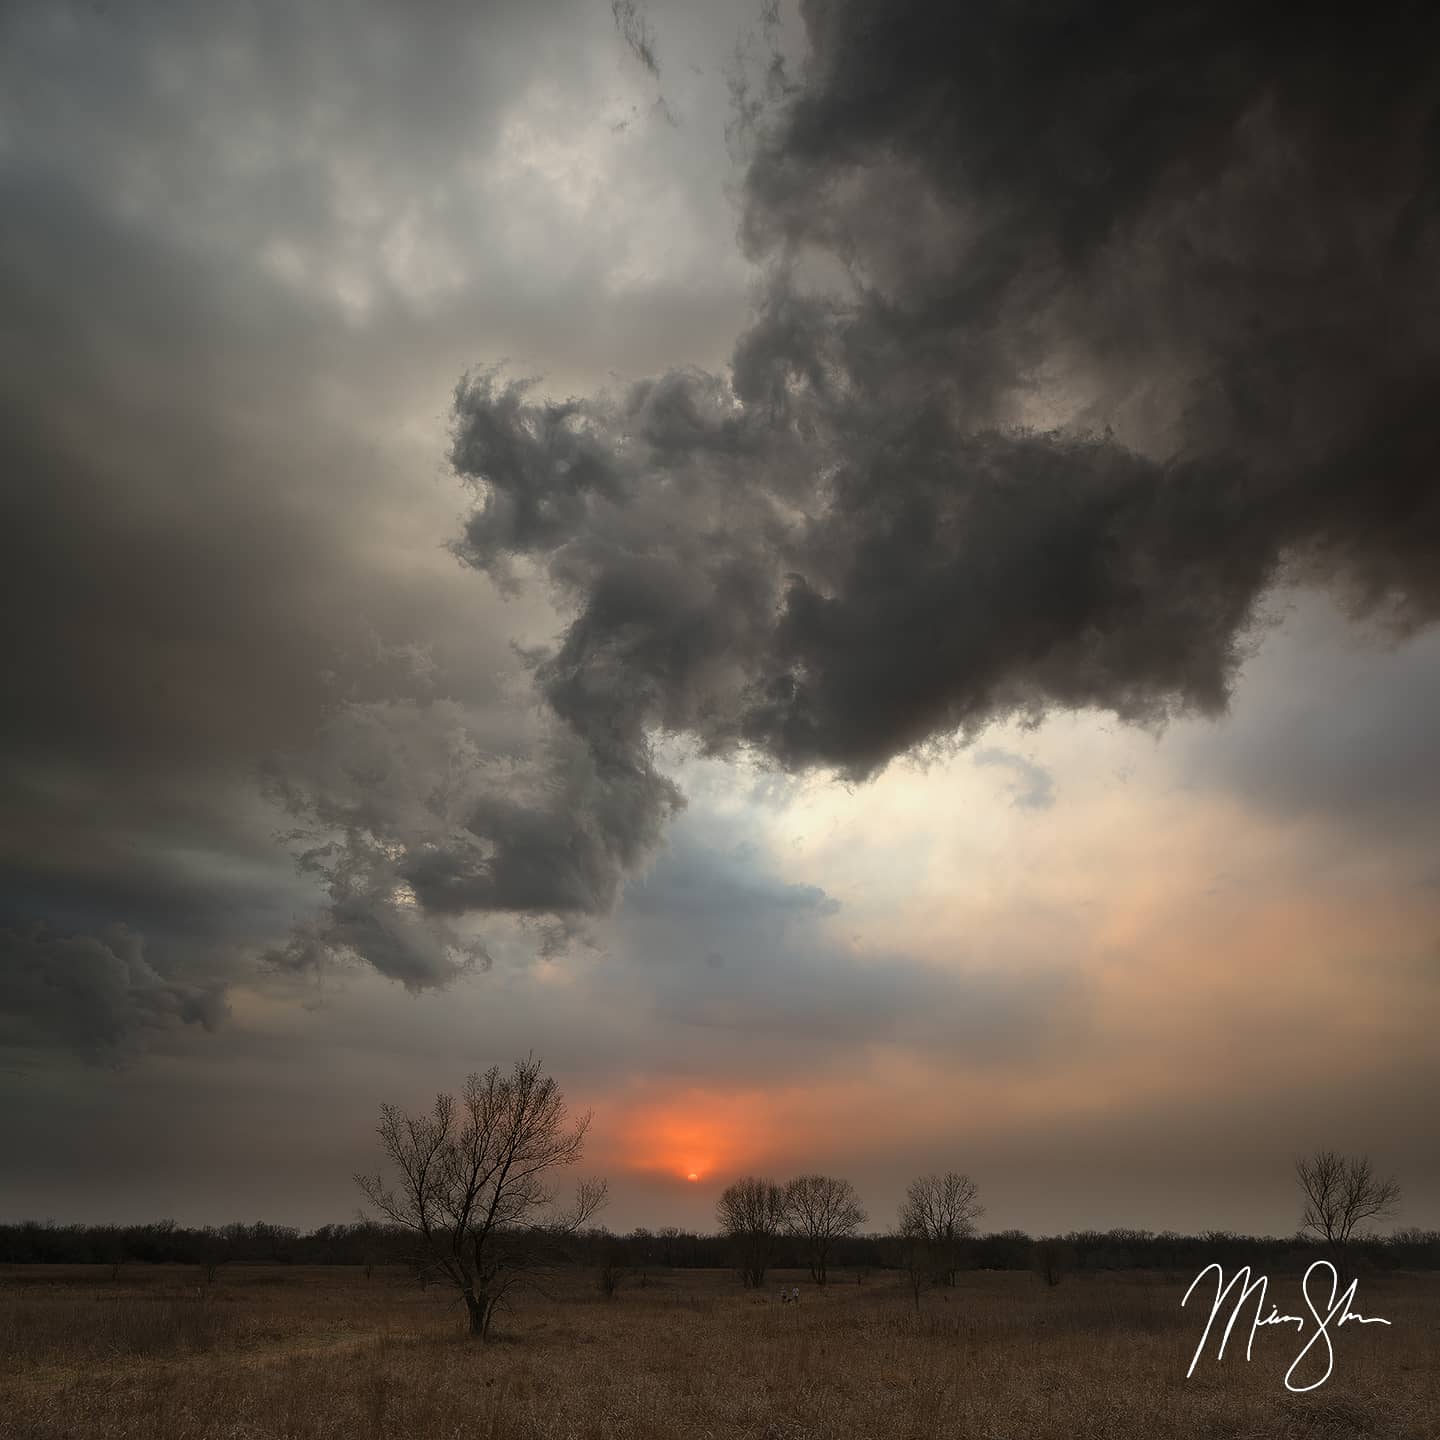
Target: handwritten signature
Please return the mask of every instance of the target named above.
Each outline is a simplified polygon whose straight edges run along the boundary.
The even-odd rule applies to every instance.
[[[1334,1366],[1334,1350],[1330,1332],[1348,1323],[1391,1325],[1390,1320],[1364,1316],[1351,1309],[1359,1282],[1354,1279],[1338,1298],[1339,1276],[1335,1266],[1326,1260],[1317,1260],[1308,1267],[1301,1282],[1301,1294],[1316,1326],[1287,1371],[1284,1378],[1285,1388],[1298,1394],[1318,1388],[1330,1377]],[[1185,1377],[1190,1379],[1203,1353],[1220,1314],[1234,1291],[1229,1317],[1220,1340],[1216,1360],[1222,1360],[1242,1310],[1252,1295],[1257,1297],[1246,1345],[1246,1361],[1250,1360],[1255,1334],[1262,1326],[1294,1324],[1302,1336],[1308,1322],[1305,1317],[1281,1314],[1272,1302],[1266,1315],[1268,1277],[1261,1275],[1252,1280],[1249,1266],[1242,1267],[1227,1283],[1222,1265],[1213,1263],[1202,1270],[1192,1282],[1181,1303],[1185,1307],[1197,1287],[1213,1272],[1216,1292],[1210,1315]],[[1317,1346],[1323,1346],[1326,1367],[1320,1378],[1307,1385],[1295,1385],[1291,1380],[1305,1359]],[[1330,1280],[1329,1298],[1322,1309],[1310,1292],[1311,1277],[1318,1271],[1329,1271]]]

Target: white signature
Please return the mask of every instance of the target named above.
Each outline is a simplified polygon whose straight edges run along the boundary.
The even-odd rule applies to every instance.
[[[1318,1388],[1329,1378],[1334,1366],[1334,1352],[1330,1331],[1332,1324],[1337,1330],[1347,1322],[1390,1325],[1389,1320],[1361,1315],[1351,1309],[1359,1281],[1353,1281],[1338,1299],[1339,1273],[1331,1262],[1319,1259],[1310,1265],[1302,1279],[1301,1294],[1317,1327],[1284,1375],[1285,1388],[1298,1394]],[[1249,1266],[1242,1267],[1227,1283],[1222,1266],[1213,1262],[1196,1276],[1181,1303],[1186,1306],[1196,1288],[1213,1271],[1217,1291],[1206,1325],[1185,1378],[1190,1379],[1209,1339],[1216,1320],[1232,1291],[1238,1288],[1215,1358],[1221,1360],[1243,1307],[1253,1294],[1258,1296],[1246,1346],[1246,1361],[1250,1360],[1255,1333],[1261,1326],[1293,1324],[1303,1335],[1308,1320],[1299,1316],[1281,1314],[1273,1303],[1265,1315],[1268,1277],[1261,1275],[1252,1280]],[[1320,1378],[1307,1385],[1292,1384],[1292,1377],[1316,1344],[1323,1344],[1326,1366]],[[1311,1276],[1320,1269],[1330,1272],[1330,1294],[1323,1311],[1309,1291]]]

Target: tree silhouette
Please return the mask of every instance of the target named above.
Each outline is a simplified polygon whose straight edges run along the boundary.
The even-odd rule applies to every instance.
[[[497,1066],[467,1078],[461,1100],[439,1093],[429,1113],[411,1117],[392,1105],[382,1106],[378,1131],[386,1158],[399,1178],[389,1185],[381,1174],[354,1177],[370,1203],[389,1220],[410,1233],[415,1243],[409,1260],[424,1273],[444,1275],[459,1289],[467,1310],[471,1334],[486,1339],[495,1309],[517,1285],[534,1280],[560,1258],[560,1243],[572,1236],[606,1203],[604,1180],[581,1181],[570,1208],[555,1212],[551,1174],[579,1160],[590,1114],[567,1126],[565,1104],[553,1078],[542,1074],[540,1062],[531,1057],[503,1076]]]
[[[1306,1201],[1300,1225],[1322,1239],[1338,1260],[1359,1228],[1368,1221],[1388,1216],[1397,1208],[1401,1190],[1395,1178],[1381,1179],[1375,1175],[1368,1157],[1345,1157],[1330,1149],[1296,1160],[1296,1175]]]

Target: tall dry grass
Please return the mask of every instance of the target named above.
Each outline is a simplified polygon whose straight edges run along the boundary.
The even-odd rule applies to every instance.
[[[232,1307],[207,1303],[202,1296],[193,1297],[68,1294],[55,1300],[31,1295],[0,1308],[0,1356],[15,1366],[44,1361],[79,1365],[118,1356],[146,1357],[208,1352],[236,1337],[236,1317]]]
[[[954,1291],[927,1294],[918,1313],[902,1287],[884,1278],[817,1289],[788,1274],[774,1281],[803,1284],[800,1307],[766,1303],[719,1273],[669,1272],[606,1302],[589,1276],[575,1275],[549,1298],[530,1297],[501,1319],[498,1342],[480,1347],[464,1335],[461,1309],[437,1288],[423,1294],[397,1274],[228,1272],[203,1294],[183,1275],[148,1274],[43,1285],[0,1276],[0,1434],[22,1440],[85,1436],[163,1440],[248,1440],[252,1437],[487,1437],[491,1440],[603,1440],[733,1436],[759,1440],[955,1437],[995,1440],[1292,1440],[1436,1440],[1440,1435],[1440,1276],[1388,1277],[1362,1286],[1363,1310],[1393,1319],[1393,1327],[1349,1327],[1338,1336],[1336,1374],[1319,1392],[1292,1396],[1280,1383],[1296,1343],[1280,1331],[1261,1332],[1251,1364],[1235,1353],[1184,1378],[1202,1323],[1178,1306],[1186,1281],[1153,1276],[1075,1277],[1052,1292],[1020,1274],[968,1274]]]

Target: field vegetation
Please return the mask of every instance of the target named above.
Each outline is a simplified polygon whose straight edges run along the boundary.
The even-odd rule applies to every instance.
[[[485,1437],[489,1440],[659,1440],[663,1437],[749,1437],[753,1440],[952,1437],[1000,1440],[1346,1440],[1433,1440],[1440,1432],[1440,1275],[1394,1272],[1364,1276],[1359,1297],[1364,1312],[1389,1318],[1392,1326],[1349,1326],[1337,1336],[1335,1372],[1310,1394],[1288,1394],[1281,1379],[1298,1345],[1289,1330],[1260,1331],[1250,1364],[1240,1343],[1218,1364],[1209,1356],[1185,1379],[1204,1318],[1179,1306],[1191,1275],[1148,1270],[1070,1274],[1058,1286],[1033,1273],[963,1270],[954,1287],[927,1288],[917,1307],[902,1273],[833,1271],[823,1289],[803,1269],[772,1271],[761,1290],[744,1288],[733,1270],[629,1270],[607,1292],[599,1269],[577,1264],[499,1312],[490,1344],[473,1341],[451,1286],[422,1286],[402,1267],[223,1266],[210,1284],[196,1266],[25,1266],[0,1268],[0,1434],[20,1440],[247,1440],[251,1437]],[[1295,1277],[1274,1277],[1275,1297],[1295,1310]],[[778,1304],[780,1288],[799,1285],[800,1304]]]

